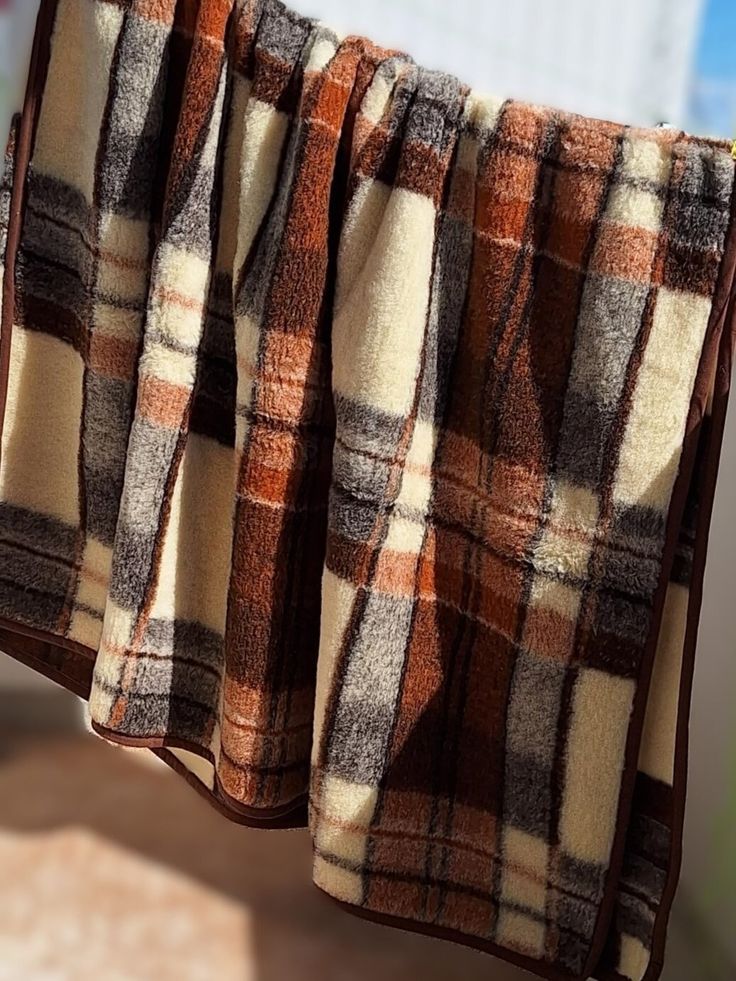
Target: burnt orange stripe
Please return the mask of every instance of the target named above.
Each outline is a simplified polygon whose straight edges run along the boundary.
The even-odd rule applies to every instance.
[[[205,303],[199,299],[187,296],[175,290],[158,285],[154,289],[154,295],[156,299],[161,301],[165,305],[172,305],[187,310],[201,313]]]
[[[267,734],[276,738],[287,736],[296,733],[302,732],[306,729],[311,729],[312,725],[311,721],[293,725],[277,730],[264,726],[259,726],[255,724],[234,719],[226,710],[223,715],[229,724],[236,728],[254,733],[258,735],[263,735]]]
[[[90,336],[89,357],[88,368],[100,374],[125,381],[132,381],[136,373],[138,350],[138,344],[107,335],[98,330],[92,330]]]
[[[123,270],[142,272],[148,269],[148,261],[137,259],[114,252],[105,247],[101,247],[96,250],[98,258],[107,264]]]
[[[182,420],[190,400],[191,392],[189,388],[183,385],[176,385],[151,375],[145,375],[141,380],[139,386],[137,411],[139,415],[158,425],[168,429],[177,430],[181,427]]]
[[[393,551],[385,545],[380,552],[375,566],[372,587],[375,591],[390,594],[394,596],[411,598],[414,594],[417,578],[416,572],[419,552],[405,552]],[[417,527],[418,534],[423,537],[424,527],[420,523]]]
[[[603,221],[600,225],[595,248],[591,261],[591,269],[595,272],[634,283],[638,282],[646,284],[651,282],[653,269],[660,239],[660,234],[645,229]]]
[[[165,25],[173,24],[175,11],[178,6],[188,8],[195,11],[199,5],[200,0],[175,0],[128,0],[124,1],[118,4],[124,8],[130,5],[131,12],[143,19],[151,21],[157,21]]]
[[[276,775],[293,771],[298,772],[309,767],[308,761],[301,757],[294,760],[272,765],[260,763],[256,761],[248,762],[235,760],[221,745],[219,762],[221,771],[223,761],[234,770],[242,774],[255,774],[255,781],[264,775]]]

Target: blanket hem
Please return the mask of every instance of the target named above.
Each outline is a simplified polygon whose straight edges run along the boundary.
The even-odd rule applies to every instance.
[[[123,736],[92,722],[91,726],[96,735],[108,742],[123,746],[150,750],[181,776],[223,815],[234,822],[258,829],[304,829],[307,825],[307,801],[304,797],[279,808],[267,809],[249,808],[229,796],[218,783],[214,791],[210,789],[189,770],[173,753],[172,749],[180,749],[191,753],[208,762],[213,760],[202,747],[184,740],[151,737],[138,739]],[[0,618],[0,649],[9,656],[86,701],[89,697],[95,654],[92,650],[59,637]],[[57,665],[28,649],[33,641],[52,649],[53,654],[61,663]],[[79,660],[88,672],[87,678],[77,676],[64,669],[70,658]]]
[[[736,192],[732,200],[731,220],[723,263],[723,298],[717,291],[717,299],[721,301],[715,329],[716,357],[712,409],[704,465],[699,475],[700,507],[695,536],[692,574],[682,661],[678,708],[675,751],[673,793],[673,831],[668,876],[654,925],[650,964],[642,981],[656,981],[663,968],[667,925],[680,874],[687,786],[690,706],[692,692],[698,631],[702,601],[709,535],[731,383],[731,365],[736,334]],[[704,415],[708,390],[700,393]]]
[[[486,939],[447,927],[388,914],[363,907],[359,907],[339,899],[324,890],[315,883],[315,888],[326,900],[357,917],[379,925],[454,943],[486,953],[549,981],[568,981],[577,976],[572,973],[557,969],[549,964],[525,955]]]

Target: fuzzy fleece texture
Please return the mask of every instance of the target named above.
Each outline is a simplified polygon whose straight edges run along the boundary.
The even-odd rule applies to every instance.
[[[16,123],[2,195],[6,252],[0,392],[4,415],[0,472],[0,645],[86,698],[98,733],[121,743],[151,747],[235,820],[269,826],[305,824],[307,796],[318,887],[368,917],[476,945],[549,978],[655,979],[660,972],[667,916],[677,878],[684,793],[688,699],[708,525],[730,372],[733,162],[728,145],[669,130],[641,130],[477,94],[456,80],[356,37],[345,38],[271,0],[44,0],[26,110]]]

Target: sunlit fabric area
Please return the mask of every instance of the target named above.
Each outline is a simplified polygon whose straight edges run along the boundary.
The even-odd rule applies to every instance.
[[[85,702],[14,659],[0,655],[0,981],[401,981],[416,976],[425,981],[520,981],[529,976],[519,967],[455,943],[387,927],[349,914],[312,884],[313,844],[308,830],[258,830],[208,801],[149,749],[111,744],[94,729]],[[736,143],[736,7],[731,0],[459,0],[289,0],[301,15],[318,18],[344,35],[365,35],[387,48],[409,51],[419,64],[456,75],[475,90],[634,126],[669,127]],[[736,498],[736,410],[732,405],[726,421],[710,535],[690,718],[689,775],[680,881],[669,923],[662,981],[732,981],[736,976],[736,696],[736,621],[732,616],[736,547],[732,503]],[[5,133],[22,105],[39,0],[0,0],[0,127]],[[0,560],[0,581],[13,576]],[[130,0],[108,0],[128,10]]]

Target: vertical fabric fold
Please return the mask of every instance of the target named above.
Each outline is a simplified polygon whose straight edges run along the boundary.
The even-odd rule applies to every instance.
[[[125,479],[119,510],[110,586],[90,705],[93,722],[131,737],[171,732],[175,737],[201,731],[206,746],[217,724],[209,704],[218,687],[221,668],[216,636],[223,612],[204,590],[192,588],[193,558],[208,562],[199,574],[216,577],[217,548],[211,549],[212,561],[196,536],[203,534],[201,509],[209,492],[227,492],[228,461],[206,457],[209,450],[189,438],[200,352],[212,285],[212,264],[219,218],[219,176],[227,84],[226,30],[232,10],[230,1],[200,3],[193,24],[179,117],[176,124],[161,210],[161,225],[153,254],[142,345],[138,361],[136,404],[127,453]],[[191,518],[181,513],[182,498],[193,504]],[[201,484],[191,492],[192,473],[199,471]],[[221,470],[210,484],[211,472]]]

